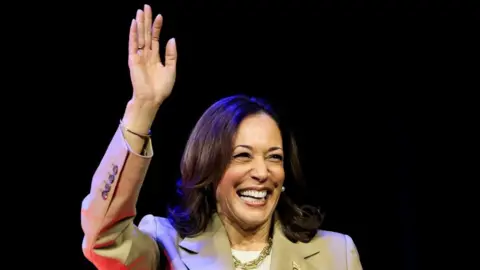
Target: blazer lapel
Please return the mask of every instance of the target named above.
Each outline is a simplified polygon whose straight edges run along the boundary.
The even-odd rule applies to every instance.
[[[321,250],[316,249],[314,245],[308,245],[308,244],[299,242],[295,243],[291,242],[283,233],[281,225],[278,219],[275,223],[274,228],[271,269],[280,270],[312,270],[317,268],[309,263],[308,258],[317,255]]]
[[[182,260],[188,269],[201,270],[226,269],[224,270],[233,269],[233,261],[231,253],[230,243],[228,239],[227,234],[217,214],[213,214],[212,221],[205,232],[195,237],[189,237],[185,238],[179,243],[180,249],[180,255]]]
[[[233,262],[230,244],[226,231],[218,215],[214,214],[211,223],[205,232],[195,237],[189,237],[185,238],[179,242],[181,259],[188,269],[197,270],[214,270],[218,269],[227,270],[233,270]],[[319,255],[320,251],[317,245],[310,245],[307,243],[292,243],[283,233],[281,224],[277,218],[274,225],[271,265],[270,269],[281,270],[313,270],[318,268],[309,262],[308,258]]]

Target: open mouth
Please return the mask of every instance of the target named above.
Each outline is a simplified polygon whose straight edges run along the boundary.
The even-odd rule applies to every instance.
[[[264,204],[271,194],[271,190],[260,190],[245,189],[237,191],[237,195],[245,202],[248,204],[260,205]]]

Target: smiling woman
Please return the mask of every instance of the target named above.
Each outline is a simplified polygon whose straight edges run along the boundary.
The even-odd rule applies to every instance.
[[[211,106],[202,116],[193,130],[187,143],[181,165],[182,180],[179,185],[183,200],[181,205],[170,210],[170,217],[177,231],[182,237],[193,236],[205,230],[212,215],[217,214],[225,226],[233,248],[246,249],[244,237],[238,244],[237,238],[249,231],[256,231],[249,240],[257,247],[265,244],[268,238],[270,225],[275,209],[279,220],[284,224],[283,229],[287,237],[293,241],[307,242],[316,235],[321,219],[319,211],[311,207],[299,207],[283,192],[286,174],[290,186],[298,191],[303,186],[300,169],[296,146],[292,136],[283,135],[278,117],[267,103],[258,99],[239,95],[222,99]]]
[[[82,202],[82,228],[84,232],[83,250],[86,257],[99,269],[228,269],[317,269],[358,270],[362,268],[355,245],[348,235],[320,230],[321,214],[316,208],[301,205],[294,195],[304,187],[295,141],[271,107],[265,101],[241,95],[226,97],[213,104],[201,117],[191,133],[181,163],[181,179],[179,183],[180,204],[170,209],[168,218],[145,216],[137,227],[134,223],[136,202],[153,154],[149,130],[160,105],[170,94],[175,80],[177,55],[175,41],[171,38],[166,47],[165,64],[161,63],[158,51],[162,18],[159,14],[152,22],[151,8],[147,4],[144,11],[139,10],[130,28],[129,53],[130,74],[133,87],[133,96],[126,108],[124,116],[93,178],[90,192]]]

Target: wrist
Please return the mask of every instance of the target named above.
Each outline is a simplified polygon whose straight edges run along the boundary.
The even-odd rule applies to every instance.
[[[124,126],[130,130],[140,134],[148,134],[157,112],[160,104],[152,102],[146,101],[141,101],[133,99],[128,102],[123,119],[122,120]]]

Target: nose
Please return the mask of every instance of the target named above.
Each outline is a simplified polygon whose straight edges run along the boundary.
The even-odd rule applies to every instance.
[[[264,160],[262,159],[258,159],[253,162],[252,167],[251,174],[252,178],[258,181],[263,182],[267,179],[268,175],[268,168]]]

